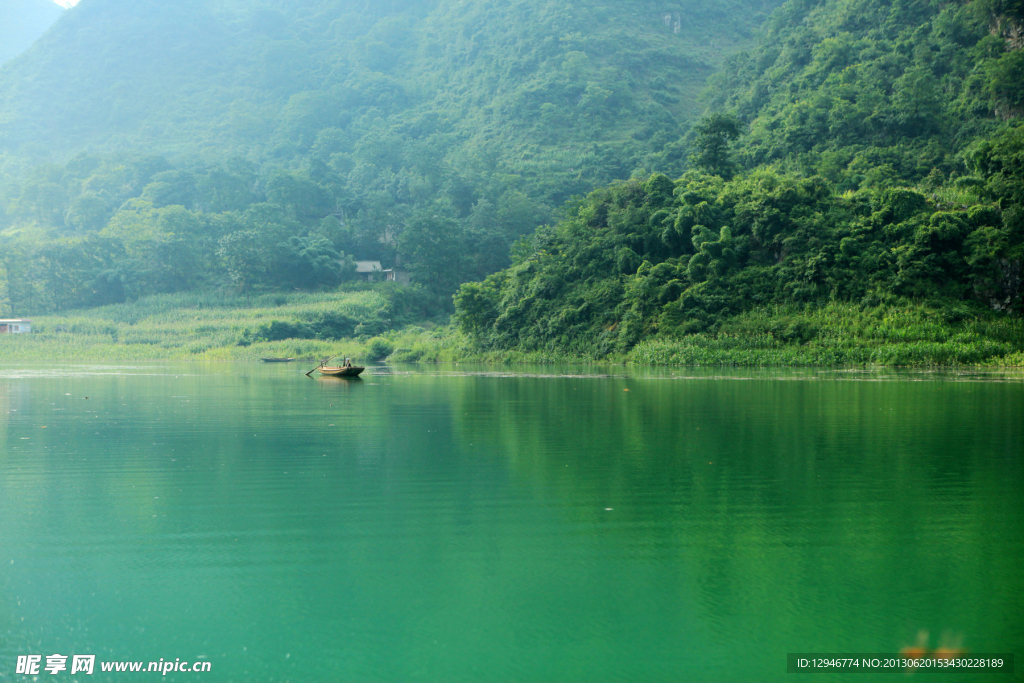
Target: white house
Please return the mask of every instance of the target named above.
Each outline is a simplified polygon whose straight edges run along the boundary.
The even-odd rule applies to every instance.
[[[379,261],[356,261],[356,272],[357,278],[370,282],[383,279],[383,270]]]
[[[386,281],[396,282],[403,285],[409,285],[411,281],[410,274],[406,271],[396,268],[383,270],[384,276]]]
[[[382,269],[380,261],[356,261],[356,275],[358,279],[369,282],[382,281],[396,282],[403,285],[409,285],[411,280],[410,275],[407,271],[398,268]]]
[[[27,333],[31,332],[31,320],[25,319],[0,319],[0,334],[12,334]]]

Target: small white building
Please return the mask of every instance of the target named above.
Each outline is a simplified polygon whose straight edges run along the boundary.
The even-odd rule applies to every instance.
[[[409,285],[411,281],[410,274],[406,271],[395,268],[382,271],[386,281],[395,282],[404,285]]]
[[[0,334],[14,334],[27,333],[31,332],[31,320],[27,319],[0,319]]]
[[[382,267],[380,261],[356,261],[356,274],[358,279],[370,282],[382,280],[384,276]]]

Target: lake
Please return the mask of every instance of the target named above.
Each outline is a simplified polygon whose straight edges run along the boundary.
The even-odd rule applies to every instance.
[[[370,368],[360,381],[304,378],[308,365],[159,364],[49,366],[2,363],[0,367],[0,678],[14,680],[18,656],[95,654],[96,674],[42,673],[39,680],[132,680],[131,673],[102,673],[101,661],[209,662],[209,673],[167,673],[163,681],[443,682],[786,681],[787,652],[895,653],[927,629],[929,646],[961,646],[973,653],[1021,652],[1024,628],[1024,382],[1019,374],[528,367],[406,366]],[[943,681],[1021,680],[1005,673],[916,675]],[[848,676],[820,674],[810,681],[848,680]]]

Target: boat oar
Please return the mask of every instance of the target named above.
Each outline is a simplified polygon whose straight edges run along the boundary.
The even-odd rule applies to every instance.
[[[325,366],[328,362],[338,356],[335,356],[322,360],[318,366],[312,369],[305,374],[308,378],[312,373],[320,368]]]

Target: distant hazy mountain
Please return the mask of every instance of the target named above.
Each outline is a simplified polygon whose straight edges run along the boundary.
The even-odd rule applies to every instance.
[[[286,3],[267,0],[87,0],[13,68],[0,70],[0,151],[15,151],[27,145],[63,156],[81,149],[145,148],[166,153],[211,151],[288,157],[308,150],[319,132],[330,127],[351,133],[365,113],[384,118],[374,128],[397,122],[397,117],[439,116],[430,126],[463,128],[459,134],[482,136],[498,144],[556,146],[582,124],[586,143],[633,147],[660,132],[673,136],[698,112],[695,95],[725,57],[750,43],[751,31],[780,0],[592,0],[578,4],[555,0],[393,0],[298,0]]]
[[[59,6],[50,0],[1,0],[0,5],[0,65],[16,56],[28,48],[38,38],[60,17],[64,10]]]

